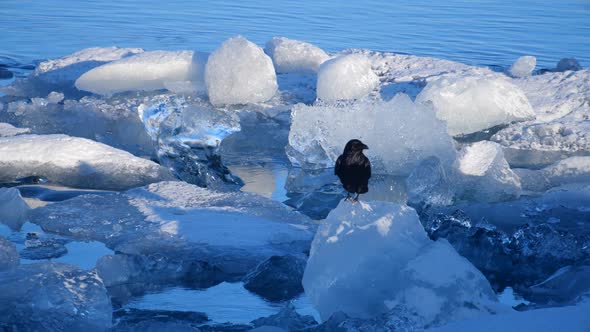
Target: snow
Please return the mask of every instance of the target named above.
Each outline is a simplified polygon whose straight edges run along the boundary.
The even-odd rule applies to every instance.
[[[536,58],[533,56],[522,56],[515,61],[510,68],[509,72],[512,77],[520,78],[530,76],[536,65]]]
[[[315,169],[332,167],[348,141],[353,138],[358,138],[370,147],[365,153],[371,161],[374,173],[406,175],[422,160],[431,156],[437,156],[445,166],[454,162],[456,152],[452,138],[447,134],[445,124],[436,118],[433,112],[418,104],[413,103],[407,95],[399,94],[389,102],[364,100],[351,103],[329,104],[320,103],[313,106],[298,104],[292,108],[292,120],[287,153],[292,165],[308,169]]]
[[[438,118],[447,122],[448,132],[453,136],[478,132],[496,126],[510,123],[514,121],[522,121],[534,117],[534,112],[525,94],[508,79],[497,74],[474,69],[473,73],[460,75],[451,74],[442,76],[429,82],[416,99],[417,103],[431,105],[436,112]]]
[[[523,189],[533,191],[545,191],[551,188],[568,184],[590,182],[590,157],[572,157],[561,160],[540,170],[516,169],[516,173],[520,176]]]
[[[27,128],[18,128],[11,125],[12,124],[4,123],[0,122],[0,137],[6,137],[15,136],[21,134],[29,133],[31,129]]]
[[[241,36],[237,36],[227,40],[209,56],[205,69],[205,80],[210,102],[215,106],[265,102],[273,97],[277,91],[278,86],[272,61],[261,48]]]
[[[519,177],[510,168],[504,157],[502,149],[500,145],[496,143],[488,141],[481,141],[468,146],[460,150],[457,160],[455,165],[462,177],[462,182],[459,190],[463,199],[481,201],[500,201],[513,199],[519,197],[521,189],[521,182]]]
[[[149,183],[173,178],[168,170],[151,161],[133,156],[129,153],[91,140],[63,135],[20,135],[14,137],[0,138],[0,181],[8,182],[20,178],[30,176],[41,176],[52,182],[73,187],[120,190],[140,186]]]
[[[102,282],[94,272],[82,271],[70,265],[58,263],[39,263],[33,264],[21,265],[16,269],[0,273],[0,292],[2,296],[0,303],[0,326],[6,326],[18,330],[33,330],[56,331],[77,330],[100,331],[108,329],[112,326],[112,307],[110,299]]]
[[[368,58],[360,54],[351,54],[337,57],[324,62],[320,67],[317,80],[317,98],[326,101],[334,101],[344,99],[358,99],[366,96],[378,87],[379,80],[376,74],[372,71],[371,64]]]
[[[316,73],[322,63],[329,59],[329,56],[321,49],[313,45],[306,42],[290,39],[283,37],[274,37],[267,42],[265,49],[266,54],[270,56],[273,61],[274,66],[277,73]]]
[[[85,195],[34,210],[31,217],[32,222],[39,224],[44,230],[84,240],[94,240],[103,242],[111,249],[124,254],[147,256],[158,253],[185,267],[197,262],[205,262],[225,273],[243,275],[270,256],[300,255],[311,240],[312,227],[308,218],[291,211],[280,203],[252,194],[237,192],[218,192],[181,182],[160,182],[145,187],[133,189],[126,192],[101,195]]]
[[[433,242],[429,240],[414,210],[406,206],[384,202],[352,203],[343,201],[321,224],[313,241],[307,266],[304,274],[303,283],[307,295],[325,321],[334,313],[341,311],[352,317],[368,318],[393,310],[405,311],[408,319],[418,317],[423,327],[486,312],[496,306],[494,293],[485,277],[464,258],[458,255],[446,241]]]
[[[181,92],[199,92],[205,90],[204,79],[204,70],[208,54],[199,52],[187,51],[151,51],[145,52],[108,63],[84,73],[76,80],[75,85],[77,89],[108,96],[116,93],[128,91],[148,91],[165,89],[174,90],[180,89]]]
[[[19,229],[26,219],[29,209],[28,205],[23,199],[18,189],[14,188],[4,188],[0,187],[0,223],[4,223],[14,229]]]
[[[20,260],[19,255],[14,244],[9,241],[2,236],[0,236],[0,274],[2,270],[3,271],[12,269],[16,268],[19,264]]]

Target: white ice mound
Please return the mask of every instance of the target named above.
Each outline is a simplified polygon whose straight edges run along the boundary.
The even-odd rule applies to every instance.
[[[272,98],[275,94],[278,88],[275,70],[272,61],[261,48],[241,36],[237,36],[227,40],[209,56],[205,69],[205,80],[210,101],[214,105],[242,104],[264,102]]]
[[[6,123],[1,123],[0,121],[0,137],[6,137],[15,136],[20,134],[24,134],[30,132],[30,128],[19,128],[15,127],[10,124]]]
[[[416,98],[416,103],[430,104],[434,109],[438,118],[447,122],[449,134],[454,135],[469,134],[500,125],[532,118],[535,114],[525,94],[507,78],[494,74],[470,74],[468,75],[445,75],[428,83],[422,92]]]
[[[7,270],[12,269],[19,265],[20,260],[19,255],[14,244],[6,239],[0,235],[0,271],[3,271]]]
[[[367,318],[395,309],[421,321],[426,326],[445,322],[486,311],[495,301],[494,293],[484,276],[444,240],[436,242],[429,240],[415,210],[406,206],[383,202],[375,202],[351,204],[343,200],[320,226],[313,241],[309,259],[305,271],[303,282],[306,294],[319,312],[322,320],[327,320],[333,313],[341,311],[352,317]]]
[[[121,92],[130,91],[148,91],[164,89],[174,90],[182,88],[186,92],[195,92],[204,91],[204,69],[208,55],[204,53],[188,51],[149,51],[106,64],[88,71],[77,79],[75,84],[78,89],[104,95],[110,95]]]
[[[509,70],[510,75],[514,77],[519,78],[530,76],[536,65],[536,58],[533,56],[522,56],[515,61],[512,65]]]
[[[20,195],[20,191],[15,188],[0,188],[0,223],[4,223],[14,229],[19,229],[25,221],[29,210],[29,207]]]
[[[284,37],[274,37],[265,45],[265,52],[270,56],[273,61],[275,69],[277,73],[292,73],[296,72],[303,73],[313,73],[318,71],[320,65],[330,57],[321,49],[309,43],[301,41],[289,39]]]
[[[289,134],[289,145],[286,151],[293,165],[308,169],[316,169],[332,167],[348,141],[353,138],[360,139],[370,147],[366,152],[372,163],[375,173],[406,175],[422,160],[434,155],[446,166],[454,161],[456,152],[452,138],[447,134],[445,123],[437,119],[432,111],[418,104],[413,103],[407,95],[398,94],[390,102],[360,100],[354,103],[330,104],[322,104],[311,106],[300,104],[293,107],[291,128]]]
[[[504,157],[502,148],[499,144],[488,141],[481,141],[465,147],[460,152],[455,164],[461,176],[461,182],[458,190],[463,199],[471,199],[479,201],[502,201],[516,198],[520,195],[521,187],[520,178],[510,168]]]
[[[217,192],[183,182],[176,181],[157,183],[125,192],[105,195],[86,195],[33,210],[31,220],[48,231],[82,240],[94,240],[104,242],[108,247],[121,253],[144,256],[159,255],[190,270],[191,264],[206,262],[223,273],[243,275],[263,261],[274,255],[300,255],[308,247],[312,237],[312,223],[307,217],[292,211],[282,204],[257,195],[240,192]]]
[[[73,266],[59,263],[42,263],[40,264],[24,264],[13,270],[0,272],[0,292],[2,296],[0,303],[0,326],[20,331],[106,331],[112,326],[112,307],[110,299],[102,282],[95,272],[82,271]]]
[[[517,169],[515,170],[522,180],[522,186],[524,190],[538,191],[540,192],[545,191],[551,188],[569,184],[578,183],[590,182],[590,157],[586,156],[579,156],[564,159],[540,170]]]
[[[334,101],[344,99],[358,99],[366,96],[378,87],[379,83],[379,78],[373,71],[371,67],[371,63],[367,57],[361,54],[350,54],[331,59],[321,64],[318,74],[317,85],[317,97],[324,101]]]
[[[0,181],[6,182],[29,176],[41,176],[52,182],[73,187],[120,190],[139,186],[154,182],[173,179],[168,170],[153,162],[142,158],[136,157],[129,153],[91,140],[63,135],[21,135],[13,137],[0,138]]]

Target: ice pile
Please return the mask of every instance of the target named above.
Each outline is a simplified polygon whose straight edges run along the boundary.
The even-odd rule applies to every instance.
[[[139,186],[154,182],[173,179],[169,171],[161,166],[151,161],[133,156],[129,153],[91,140],[63,135],[18,135],[20,136],[0,138],[0,181],[7,182],[29,176],[41,176],[52,182],[74,187],[120,190]]]
[[[162,258],[161,266],[175,262],[177,271],[190,271],[193,265],[208,264],[221,275],[243,275],[270,256],[283,256],[289,254],[300,256],[311,240],[312,230],[309,219],[274,201],[252,194],[233,191],[225,193],[213,191],[182,182],[161,182],[144,187],[133,189],[124,193],[115,193],[103,195],[85,195],[32,210],[31,221],[40,225],[44,230],[82,240],[95,240],[103,242],[110,248],[123,254]]]
[[[292,120],[287,153],[292,164],[307,169],[315,169],[332,167],[347,141],[353,138],[360,139],[369,146],[367,154],[373,165],[374,173],[406,175],[422,160],[431,156],[437,156],[445,166],[454,162],[456,152],[452,138],[447,134],[445,123],[437,119],[432,111],[418,104],[413,103],[407,95],[399,94],[388,102],[374,101],[358,101],[353,103],[305,105],[299,104],[292,109]]]
[[[515,61],[510,68],[509,72],[512,77],[520,78],[530,76],[536,65],[536,58],[533,56],[522,56]]]
[[[454,74],[444,75],[434,80],[430,81],[417,97],[415,102],[431,105],[436,112],[438,118],[447,122],[448,132],[453,136],[473,133],[500,125],[508,124],[514,121],[520,121],[532,118],[535,114],[525,94],[505,77],[485,71],[474,70],[472,74],[466,74],[458,75]]]
[[[0,235],[0,274],[2,270],[3,271],[12,269],[19,265],[20,260],[19,255],[14,244],[6,239]]]
[[[265,52],[270,56],[273,61],[275,69],[277,73],[316,73],[322,63],[329,59],[329,56],[321,49],[311,44],[302,41],[294,40],[283,37],[274,37],[265,45]]]
[[[144,49],[136,48],[102,47],[94,47],[81,50],[70,55],[54,60],[50,60],[40,63],[32,74],[25,79],[19,80],[11,87],[6,91],[10,94],[36,97],[37,96],[44,96],[53,91],[59,91],[67,95],[72,95],[77,96],[81,94],[74,86],[75,81],[84,73],[94,68],[109,62],[142,53]]]
[[[326,61],[321,65],[318,73],[317,86],[317,97],[324,101],[334,101],[344,99],[358,99],[366,96],[378,87],[379,83],[379,79],[372,69],[370,61],[364,56],[360,54],[350,54],[337,57],[333,59]]]
[[[102,331],[109,329],[112,324],[112,307],[110,299],[102,282],[94,272],[84,271],[79,270],[73,266],[59,263],[41,263],[37,264],[21,265],[13,270],[0,272],[0,293],[2,297],[0,304],[0,328],[12,330],[35,331],[71,331],[75,330]]]
[[[130,91],[147,91],[164,89],[175,90],[181,90],[178,92],[199,92],[205,90],[204,77],[204,69],[209,54],[190,51],[149,51],[108,63],[88,71],[79,77],[75,83],[77,89],[103,95],[110,95],[121,92]]]
[[[516,169],[516,173],[521,177],[523,190],[538,191],[542,192],[554,187],[568,184],[590,182],[590,157],[572,157],[564,159],[540,170]]]
[[[242,104],[264,102],[272,98],[278,89],[275,70],[272,61],[261,48],[241,36],[237,36],[227,40],[209,56],[205,69],[205,80],[210,102],[215,105]]]
[[[0,223],[4,223],[14,229],[19,229],[21,225],[25,222],[29,209],[29,207],[22,197],[18,189],[14,188],[0,188]]]
[[[376,202],[352,204],[343,201],[320,226],[313,242],[303,281],[306,294],[319,312],[323,320],[327,320],[332,314],[341,311],[352,317],[369,318],[395,309],[404,318],[417,320],[417,328],[443,324],[449,321],[491,311],[496,306],[494,293],[485,277],[464,258],[457,254],[447,241],[429,241],[414,209],[405,206],[382,202]]]

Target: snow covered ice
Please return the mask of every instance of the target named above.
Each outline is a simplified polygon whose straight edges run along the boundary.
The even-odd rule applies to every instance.
[[[378,87],[379,81],[378,77],[372,70],[370,61],[363,54],[351,54],[349,55],[343,55],[324,62],[320,67],[317,80],[317,98],[326,101],[334,101],[344,99],[358,99],[366,96]]]
[[[417,103],[431,105],[436,112],[438,118],[447,122],[449,135],[456,135],[469,134],[500,125],[508,124],[514,121],[521,121],[534,117],[534,112],[525,94],[516,86],[507,79],[491,72],[476,70],[473,74],[461,75],[444,75],[429,82],[416,99]]]
[[[452,138],[447,134],[445,124],[434,116],[433,112],[418,104],[413,103],[407,95],[400,94],[387,102],[363,100],[352,103],[342,103],[336,104],[322,103],[312,106],[297,104],[292,111],[292,120],[287,153],[293,165],[307,169],[332,168],[337,158],[342,152],[345,143],[351,139],[351,133],[368,145],[367,155],[371,161],[374,173],[406,175],[422,160],[431,156],[437,156],[445,166],[454,162],[456,152]]]
[[[393,309],[406,310],[410,315],[419,317],[422,325],[417,328],[441,324],[454,320],[491,311],[496,306],[494,293],[485,277],[463,257],[459,256],[446,241],[434,242],[428,239],[415,211],[407,206],[382,202],[373,202],[353,204],[343,201],[322,223],[315,236],[303,280],[305,291],[320,313],[323,320],[327,320],[332,314],[341,311],[353,317],[368,318]]]
[[[522,56],[515,61],[512,65],[509,70],[510,75],[514,77],[519,78],[530,76],[536,65],[536,58],[533,56]]]
[[[205,69],[205,81],[210,102],[215,105],[225,105],[264,102],[272,98],[278,90],[275,70],[272,61],[261,48],[241,36],[237,36],[227,40],[209,56]]]
[[[145,52],[108,63],[88,71],[79,77],[75,83],[77,89],[103,95],[111,95],[119,92],[132,91],[147,91],[165,89],[174,90],[179,88],[183,92],[199,92],[205,90],[204,77],[204,69],[209,54],[190,51],[152,51]]]
[[[4,137],[15,136],[21,134],[29,133],[31,129],[27,128],[18,128],[7,123],[1,123],[0,121],[0,137]]]
[[[518,169],[515,170],[521,179],[523,189],[526,190],[542,192],[554,187],[568,184],[590,182],[590,157],[587,156],[572,157],[561,160],[540,170]]]
[[[151,161],[136,157],[128,153],[91,140],[63,135],[18,135],[20,136],[0,138],[0,181],[8,182],[21,178],[31,176],[41,176],[52,182],[74,187],[117,190],[135,187],[149,183],[173,178],[168,170]]]
[[[329,59],[329,56],[321,49],[311,44],[302,41],[294,40],[283,37],[274,37],[266,43],[265,51],[272,59],[277,73],[316,73],[322,63]]]

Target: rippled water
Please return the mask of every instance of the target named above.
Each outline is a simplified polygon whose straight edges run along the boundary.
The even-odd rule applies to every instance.
[[[86,47],[112,45],[142,47],[148,49],[192,49],[211,51],[226,38],[241,34],[262,46],[272,36],[282,36],[309,41],[331,52],[349,48],[364,48],[446,58],[471,64],[507,66],[519,55],[536,55],[541,67],[553,67],[561,57],[576,57],[585,66],[590,65],[590,2],[581,0],[519,0],[511,1],[489,0],[458,0],[436,1],[417,0],[321,1],[187,1],[173,0],[162,2],[146,0],[90,1],[58,0],[1,0],[0,12],[0,62],[25,62],[61,56]]]

